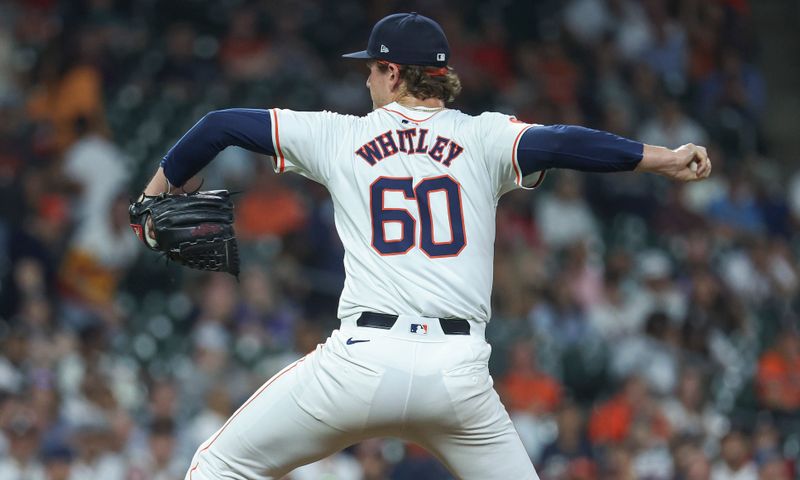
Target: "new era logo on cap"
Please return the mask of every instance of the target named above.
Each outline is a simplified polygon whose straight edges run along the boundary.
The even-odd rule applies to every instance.
[[[389,53],[389,49],[385,45],[381,44],[380,48],[380,52],[383,53]]]
[[[444,53],[437,53],[436,59],[441,62],[446,60],[446,54]]]

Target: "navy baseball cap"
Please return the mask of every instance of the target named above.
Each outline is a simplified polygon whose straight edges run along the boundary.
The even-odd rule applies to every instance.
[[[376,23],[371,32],[366,50],[345,54],[345,58],[386,60],[395,64],[446,67],[450,56],[449,45],[443,30],[437,22],[416,12],[393,14],[385,17]]]

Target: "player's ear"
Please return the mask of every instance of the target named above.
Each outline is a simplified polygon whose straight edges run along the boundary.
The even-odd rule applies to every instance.
[[[392,90],[399,88],[400,82],[400,67],[396,64],[390,63],[388,64],[389,72],[389,80]]]

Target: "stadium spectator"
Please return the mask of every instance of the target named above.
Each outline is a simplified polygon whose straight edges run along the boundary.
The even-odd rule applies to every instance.
[[[712,451],[729,428],[729,421],[714,408],[706,399],[706,383],[701,373],[697,370],[686,367],[682,372],[676,388],[677,392],[676,397],[668,397],[662,404],[662,411],[669,422],[672,435],[691,437],[701,440],[708,451]]]
[[[75,446],[77,453],[72,469],[72,475],[76,478],[102,478],[112,480],[125,480],[127,467],[125,459],[122,455],[112,450],[112,436],[109,423],[104,419],[89,420],[76,426],[72,441]]]
[[[81,315],[81,311],[90,316],[94,316],[112,324],[119,320],[113,304],[117,289],[125,273],[135,260],[137,255],[137,240],[135,236],[131,236],[127,211],[128,197],[120,192],[115,192],[113,196],[104,198],[103,202],[87,211],[88,215],[78,226],[63,258],[59,273],[59,283],[64,299],[73,302],[72,306],[76,309],[73,315]],[[82,324],[88,320],[79,320]]]
[[[159,418],[151,422],[148,441],[148,449],[139,456],[133,458],[127,473],[126,480],[169,480],[180,478],[185,472],[186,459],[175,454],[175,424],[170,418]]]
[[[329,457],[296,469],[289,475],[289,480],[313,480],[323,478],[337,478],[348,479],[365,478],[363,469],[357,460],[351,455],[347,453],[338,453]],[[378,477],[379,480],[383,480],[386,477]]]
[[[706,456],[702,452],[697,452],[690,461],[685,475],[686,480],[710,480],[712,468]]]
[[[764,228],[765,224],[763,216],[756,203],[755,190],[752,180],[741,173],[733,178],[727,194],[709,205],[708,215],[721,231],[722,235],[732,236],[736,233],[748,233],[752,234],[761,232]]]
[[[26,362],[29,351],[29,340],[22,329],[6,333],[0,344],[3,348],[0,351],[0,392],[10,394],[17,394],[21,392],[27,380],[27,367]]]
[[[605,3],[612,17],[611,28],[620,54],[628,61],[639,58],[644,51],[653,43],[653,26],[649,20],[645,7],[642,3],[629,0],[616,0]]]
[[[720,54],[720,68],[707,78],[700,84],[701,92],[700,98],[702,111],[709,115],[722,110],[728,107],[738,112],[747,121],[747,125],[757,130],[755,121],[764,109],[766,96],[765,92],[764,79],[758,70],[744,61],[740,52],[731,48],[725,48]]]
[[[271,74],[276,66],[274,57],[270,50],[270,43],[260,31],[260,24],[261,18],[256,10],[246,7],[241,7],[232,13],[227,35],[221,43],[219,57],[224,71],[233,81],[242,81],[255,80]]]
[[[800,407],[800,335],[792,327],[782,331],[777,338],[773,346],[763,354],[759,360],[757,376],[759,399],[764,406],[781,412],[796,412]]]
[[[355,447],[355,455],[360,464],[363,474],[363,480],[387,480],[390,469],[389,463],[385,460],[382,443],[376,439],[372,439],[361,443]]]
[[[169,26],[166,36],[166,55],[155,75],[154,79],[168,96],[177,100],[188,100],[198,92],[199,85],[214,78],[216,74],[212,64],[196,54],[195,47],[197,40],[197,33],[193,25],[186,22],[177,22]]]
[[[747,437],[740,430],[732,430],[722,439],[721,448],[721,458],[714,466],[711,473],[711,480],[758,480],[758,472],[757,467],[750,457],[750,448]]]
[[[613,18],[611,10],[606,6],[606,2],[602,0],[570,0],[565,8],[563,12],[564,20],[564,25],[569,32],[579,41],[586,46],[596,44],[601,41],[612,27]]]
[[[302,201],[295,192],[277,180],[275,175],[268,171],[268,166],[260,165],[250,189],[239,202],[237,216],[237,233],[242,239],[251,241],[271,236],[282,237],[298,230],[303,227],[307,217],[307,213]],[[264,211],[270,211],[271,215],[264,215]]]
[[[538,368],[535,345],[532,340],[521,340],[513,343],[509,352],[509,364],[506,374],[499,379],[497,389],[525,446],[531,458],[538,458],[543,448],[548,441],[543,425],[554,412],[561,401],[562,388],[558,381]]]
[[[555,181],[554,193],[540,195],[537,202],[536,221],[544,243],[554,249],[560,249],[579,241],[597,242],[600,238],[598,228],[590,209],[581,195],[582,179],[575,174],[570,172],[562,171],[549,180]]]
[[[687,315],[681,328],[681,345],[686,355],[692,357],[693,361],[701,363],[709,367],[723,367],[730,362],[720,356],[722,347],[728,348],[728,336],[735,334],[740,334],[746,325],[743,316],[743,305],[722,282],[720,278],[708,267],[696,267],[689,278],[691,285],[691,294]],[[698,251],[693,256],[702,254],[706,247],[698,246]]]
[[[8,442],[8,453],[4,458],[0,458],[0,478],[6,479],[25,478],[30,478],[35,480],[44,479],[44,468],[37,456],[40,433],[31,412],[26,409],[20,400],[14,400],[11,409],[10,416],[4,420],[4,432]]]
[[[103,215],[115,198],[122,193],[126,193],[130,173],[129,168],[130,162],[111,139],[103,131],[97,117],[79,117],[74,124],[77,139],[64,153],[63,170],[67,177],[77,184],[79,191],[76,200],[77,220],[84,221]],[[104,181],[96,181],[100,177]]]
[[[174,380],[170,379],[160,379],[152,381],[148,390],[149,395],[146,407],[146,418],[151,421],[158,418],[177,418],[180,416],[178,387]]]
[[[72,464],[74,456],[73,452],[68,446],[61,444],[51,444],[45,446],[41,454],[45,472],[44,477],[45,480],[69,480],[74,477],[72,475]]]
[[[711,470],[711,466],[706,455],[703,450],[701,443],[697,438],[678,435],[673,437],[672,446],[672,455],[676,478],[688,480],[709,480]]]
[[[392,473],[391,479],[396,480],[452,480],[452,477],[438,461],[427,451],[415,444],[410,444],[406,446],[404,459],[397,466]]]
[[[634,375],[641,377],[652,391],[659,395],[663,396],[672,392],[678,380],[678,362],[677,333],[666,315],[660,312],[656,312],[648,316],[644,329],[644,335],[637,334],[628,337],[619,342],[612,354],[610,361],[610,370],[617,379],[622,379]]]
[[[40,67],[42,70],[37,87],[32,91],[27,103],[27,111],[30,120],[36,123],[43,136],[39,142],[46,152],[61,153],[75,141],[77,136],[74,126],[80,118],[92,118],[101,125],[105,125],[105,116],[102,92],[103,84],[102,74],[96,66],[100,46],[91,31],[87,30],[80,33],[74,40],[73,52],[60,52],[53,50],[52,55],[43,57]],[[76,54],[76,57],[68,57],[69,53]]]
[[[791,476],[790,469],[787,465],[786,461],[779,455],[775,454],[765,459],[759,464],[758,475],[758,480],[791,480]]]
[[[201,444],[223,426],[223,425],[233,412],[231,397],[227,390],[222,386],[212,386],[207,395],[201,411],[197,412],[186,427],[186,437],[184,441],[187,452],[191,455],[195,449],[195,446]]]
[[[608,448],[605,455],[606,461],[603,467],[603,473],[601,478],[608,479],[633,480],[639,480],[635,470],[631,450],[623,446],[613,446]]]
[[[594,460],[594,454],[586,434],[584,415],[579,406],[569,400],[565,400],[560,404],[557,414],[558,437],[544,448],[539,459],[536,463],[539,474],[544,478],[552,479],[571,478],[595,478],[597,467]],[[586,472],[581,476],[576,470]]]
[[[686,79],[688,63],[687,35],[683,24],[671,18],[667,11],[667,2],[647,2],[646,5],[650,22],[652,26],[652,43],[641,53],[641,60],[648,65],[659,75],[667,90],[674,93],[683,93],[688,85]],[[697,142],[706,143],[698,140],[692,140],[683,143]],[[668,142],[663,145],[670,145]]]
[[[509,353],[510,358],[508,371],[498,382],[498,388],[507,408],[514,413],[521,413],[526,412],[535,416],[539,416],[553,413],[560,402],[562,393],[561,387],[555,379],[543,372],[537,367],[536,352],[533,342],[529,340],[515,342]]]
[[[568,289],[560,287],[569,283],[565,273],[559,272],[553,284],[546,287],[547,301],[536,303],[528,315],[533,331],[541,338],[545,339],[556,348],[563,350],[582,344],[591,338],[592,332],[585,312],[575,300]]]
[[[674,263],[665,252],[657,249],[651,249],[641,253],[638,258],[638,270],[643,288],[639,293],[643,298],[645,316],[658,312],[663,312],[674,326],[684,318],[687,308],[687,301],[685,295],[680,290],[674,280]]]
[[[563,269],[563,273],[573,301],[584,311],[588,310],[591,306],[598,303],[602,295],[603,283],[602,265],[600,259],[593,257],[591,250],[586,243],[577,242],[566,249]]]
[[[606,268],[604,276],[604,287],[602,299],[589,306],[588,320],[593,330],[599,334],[605,341],[613,342],[637,333],[642,326],[641,322],[645,317],[643,310],[647,307],[642,297],[624,287],[624,273],[612,268]]]
[[[241,287],[240,303],[236,306],[235,319],[239,337],[258,344],[260,348],[268,348],[274,350],[279,350],[285,345],[291,344],[294,335],[293,326],[295,318],[290,308],[280,302],[273,279],[265,270],[258,268],[252,268],[241,273]]]
[[[654,144],[665,145],[673,149],[688,143],[707,144],[707,134],[699,124],[687,116],[682,110],[677,100],[673,98],[669,98],[662,101],[658,110],[658,114],[650,121],[644,124],[637,133],[637,138],[641,138],[643,142]]]
[[[594,445],[620,444],[629,439],[634,427],[640,424],[645,426],[651,434],[660,439],[667,439],[670,433],[668,421],[661,412],[657,403],[650,393],[644,380],[634,375],[626,379],[618,393],[605,402],[598,405],[593,411],[590,418],[588,428],[589,437]]]

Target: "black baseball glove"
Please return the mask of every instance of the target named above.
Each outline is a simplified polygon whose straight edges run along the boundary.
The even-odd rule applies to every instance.
[[[175,195],[163,194],[156,196],[143,196],[137,201],[132,202],[129,208],[131,226],[136,234],[152,250],[164,252],[169,259],[194,269],[227,272],[235,276],[239,275],[239,260],[238,247],[233,227],[233,204],[228,190],[214,190],[212,191],[200,191]],[[152,218],[152,223],[148,223],[148,218]]]

